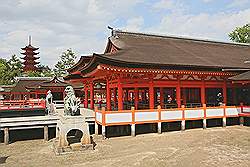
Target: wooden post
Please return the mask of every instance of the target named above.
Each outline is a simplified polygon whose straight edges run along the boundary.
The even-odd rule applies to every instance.
[[[202,105],[206,103],[206,99],[205,90],[205,82],[203,78],[202,82],[201,93],[201,101]]]
[[[114,102],[114,108],[118,107],[117,106],[117,103],[116,105],[117,101],[117,93],[116,88],[113,88]]]
[[[149,87],[149,107],[150,109],[154,109],[154,92],[153,81],[151,81]]]
[[[136,136],[135,127],[135,107],[131,107],[132,118],[131,131],[131,136],[134,136],[132,137]]]
[[[206,104],[203,104],[204,115],[203,120],[203,129],[206,129],[207,127],[206,114]]]
[[[180,79],[178,76],[178,80],[177,83],[178,81],[176,88],[176,100],[178,108],[182,107],[181,106],[181,92],[180,83]]]
[[[134,93],[135,98],[134,102],[135,106],[135,109],[139,109],[138,108],[139,94],[137,93],[139,92],[138,88],[135,88]]]
[[[9,143],[9,128],[4,128],[4,142],[7,146]]]
[[[103,139],[106,139],[106,131],[105,128],[106,130],[105,126],[106,124],[105,121],[106,123],[105,116],[105,107],[102,107],[102,135]]]
[[[227,102],[227,84],[225,80],[223,83],[223,102],[226,106]]]
[[[244,117],[242,116],[238,119],[240,119],[240,126],[243,126],[244,124]]]
[[[123,110],[123,91],[122,87],[121,82],[122,81],[118,80],[118,110]]]
[[[90,108],[93,109],[94,109],[94,85],[92,81],[90,84]]]
[[[95,134],[98,135],[98,126],[96,118],[96,114],[98,111],[98,107],[96,106],[94,111],[95,113]]]
[[[86,87],[84,91],[85,92],[85,96],[84,107],[87,108],[88,108],[88,89]]]
[[[107,110],[111,110],[111,95],[109,82],[107,79],[106,84],[106,102]]]
[[[227,105],[223,104],[223,111],[224,115],[223,113],[223,120],[222,118],[223,123],[223,127],[226,127],[226,106]]]
[[[185,129],[185,106],[183,105],[181,106],[182,110],[182,117],[181,126],[181,130],[184,131]]]
[[[157,108],[158,114],[158,134],[161,134],[162,132],[161,124],[162,126],[161,117],[161,107],[160,104]]]
[[[164,108],[164,94],[163,87],[160,87],[160,104],[161,108]]]
[[[48,126],[46,124],[44,127],[44,141],[48,141],[49,136],[48,131]]]

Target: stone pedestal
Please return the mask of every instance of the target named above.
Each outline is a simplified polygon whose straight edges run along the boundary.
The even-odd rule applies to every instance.
[[[83,116],[60,116],[60,119],[58,120],[56,129],[57,131],[57,138],[55,141],[54,145],[56,154],[60,154],[59,155],[66,152],[79,151],[85,150],[88,149],[93,149],[93,145],[91,142],[89,131],[89,127],[87,122],[85,122],[85,117]],[[68,140],[67,139],[67,134],[72,130],[78,130],[82,132],[83,134],[81,139],[79,143],[77,143],[69,144]]]

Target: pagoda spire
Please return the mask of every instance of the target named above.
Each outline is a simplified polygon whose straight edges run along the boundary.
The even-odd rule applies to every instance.
[[[21,59],[24,59],[23,66],[24,64],[23,69],[24,72],[31,71],[36,71],[37,69],[36,65],[40,63],[38,62],[34,61],[40,58],[35,56],[36,55],[40,53],[38,52],[34,52],[40,48],[36,48],[31,45],[31,36],[29,36],[28,41],[28,46],[27,46],[23,48],[21,48],[24,52],[20,54],[26,55]]]

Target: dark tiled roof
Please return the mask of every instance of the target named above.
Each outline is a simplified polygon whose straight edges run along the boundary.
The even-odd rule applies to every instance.
[[[174,65],[195,66],[199,66],[221,68],[249,68],[249,64],[245,64],[244,62],[250,59],[250,45],[244,45],[231,43],[202,40],[185,38],[164,36],[136,33],[129,32],[115,31],[113,36],[109,38],[112,43],[119,49],[116,53],[108,53],[102,55],[102,56],[112,60],[142,64],[165,65]]]
[[[29,92],[29,90],[25,88],[31,86],[38,85],[42,82],[44,81],[48,81],[46,79],[42,80],[40,77],[38,80],[32,79],[34,80],[29,79],[25,80],[25,79],[18,80],[16,84],[11,91],[12,92]]]
[[[235,76],[229,78],[230,80],[237,81],[250,81],[250,71],[246,72],[245,72]]]
[[[77,72],[75,71],[79,70],[79,68],[85,66],[88,62],[89,64],[89,62],[93,56],[91,55],[89,56],[81,56],[80,60],[70,68],[69,67],[68,72],[72,73],[73,72]]]

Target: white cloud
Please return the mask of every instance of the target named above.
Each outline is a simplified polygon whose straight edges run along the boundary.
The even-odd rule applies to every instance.
[[[127,20],[126,27],[123,27],[122,30],[131,31],[137,31],[137,32],[141,31],[144,23],[144,20],[142,16],[138,16],[140,17],[134,17]]]
[[[196,15],[180,13],[176,14],[172,13],[163,17],[160,24],[152,27],[146,30],[147,31],[160,33],[172,35],[179,35],[192,37],[199,38],[204,38],[220,40],[228,40],[227,34],[233,30],[237,26],[241,26],[249,22],[250,14],[250,9],[246,9],[238,12],[232,13],[222,13],[224,12],[210,14],[206,13],[201,13]]]
[[[33,45],[40,48],[39,50],[40,62],[44,64],[48,64],[52,67],[56,62],[61,53],[71,47],[77,54],[79,56],[83,54],[91,54],[94,52],[103,52],[106,42],[106,38],[109,33],[106,25],[111,25],[116,18],[121,18],[125,19],[132,18],[135,14],[133,7],[141,0],[119,0],[121,1],[111,0],[109,2],[98,0],[86,0],[82,1],[76,0],[25,0],[5,0],[5,3],[0,3],[0,38],[0,58],[8,58],[13,54],[20,56],[21,48],[27,45],[27,41],[28,35],[32,35],[33,40]]]
[[[230,2],[229,5],[226,7],[231,8],[244,7],[246,5],[250,3],[250,0],[232,0],[231,4]]]

